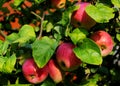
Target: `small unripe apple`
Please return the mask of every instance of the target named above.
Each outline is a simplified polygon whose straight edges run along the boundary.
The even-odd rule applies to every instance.
[[[111,36],[110,35],[110,34],[104,31],[100,30],[101,31],[97,31],[92,34],[91,37],[92,40],[95,41],[96,44],[100,47],[102,56],[106,56],[112,51],[114,44],[114,43]]]
[[[71,24],[75,27],[83,27],[87,29],[89,29],[93,27],[96,23],[96,21],[91,18],[86,12],[85,10],[88,5],[90,5],[90,3],[86,2],[80,2],[75,5],[79,5],[80,6],[78,10],[74,11],[71,18]]]
[[[51,3],[52,7],[60,9],[65,7],[66,1],[67,0],[51,0]]]
[[[38,67],[34,61],[34,59],[32,58],[27,59],[25,62],[24,62],[22,66],[22,70],[23,74],[26,79],[27,81],[28,79],[28,82],[35,84],[41,83],[42,82],[46,79],[48,75],[47,66],[45,66],[42,68],[38,68]]]
[[[73,50],[75,47],[75,45],[71,43],[62,43],[62,45],[61,43],[57,49],[56,54],[56,58],[58,63],[62,70],[63,69],[65,71],[72,71],[78,68],[81,63],[81,60],[77,58],[73,51]]]
[[[57,64],[55,61],[56,60],[51,59],[50,61],[49,59],[48,66],[49,76],[50,76],[52,80],[56,83],[60,83],[63,79],[62,73]]]

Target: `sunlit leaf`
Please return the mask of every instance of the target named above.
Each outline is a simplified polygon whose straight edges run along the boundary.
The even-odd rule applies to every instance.
[[[0,55],[4,55],[7,51],[9,44],[10,43],[6,41],[4,42],[0,42]]]
[[[16,57],[14,53],[12,56],[8,57],[2,57],[0,58],[1,66],[0,67],[0,71],[6,73],[11,73],[14,69],[14,67],[16,63]]]
[[[109,22],[110,19],[114,18],[115,13],[114,15],[113,11],[114,12],[113,8],[111,8],[101,3],[98,4],[97,3],[94,7],[94,5],[90,5],[86,7],[86,11],[89,16],[93,18],[96,22],[101,23],[105,23]]]
[[[87,38],[85,38],[81,44],[79,44],[75,49],[74,47],[74,52],[75,54],[81,61],[89,64],[98,65],[102,64],[102,58],[101,53],[99,48],[91,39]]]
[[[120,0],[111,0],[112,3],[116,6],[120,8]]]
[[[14,0],[14,4],[15,6],[19,6],[24,0]]]
[[[41,68],[45,66],[54,53],[58,45],[58,43],[55,39],[51,39],[46,36],[45,37],[41,38],[43,39],[37,40],[32,44],[32,51],[33,49],[32,54],[35,61],[39,68],[40,67]]]
[[[14,41],[14,43],[18,43],[17,42],[21,44],[24,43],[31,41],[34,41],[36,37],[36,35],[33,27],[29,25],[23,25],[20,30],[18,34],[19,38]],[[14,35],[15,35],[15,34],[14,33]]]
[[[84,29],[80,29],[76,28],[77,29],[73,30],[73,32],[69,34],[70,37],[73,43],[76,45],[78,41],[83,40],[85,37],[86,39],[86,35],[89,33]]]
[[[119,42],[120,40],[120,34],[116,34],[116,37]]]

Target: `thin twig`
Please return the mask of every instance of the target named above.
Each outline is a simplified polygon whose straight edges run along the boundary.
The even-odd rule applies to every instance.
[[[43,28],[43,23],[45,15],[44,11],[41,19],[41,23],[40,30],[38,38],[39,40],[42,36]]]
[[[43,23],[45,15],[44,11],[42,17],[36,14],[36,13],[32,11],[30,12],[41,20],[40,30],[39,34],[40,35],[36,38],[39,39],[42,37],[43,27]]]
[[[37,15],[35,12],[31,11],[31,13],[37,17],[41,20],[42,20],[41,16]]]

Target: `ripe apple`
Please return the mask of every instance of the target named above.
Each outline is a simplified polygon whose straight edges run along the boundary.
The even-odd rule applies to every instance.
[[[57,64],[55,61],[56,60],[50,59],[52,60],[49,60],[48,64],[48,68],[49,74],[52,80],[56,83],[58,83],[62,81],[63,80],[62,73]]]
[[[42,68],[38,68],[38,67],[34,61],[34,59],[33,58],[29,58],[23,63],[22,68],[22,70],[23,74],[26,79],[27,80],[31,83],[36,84],[43,82],[47,77],[48,75],[47,66],[46,66]]]
[[[96,44],[100,47],[102,56],[106,56],[112,51],[114,44],[114,43],[111,36],[110,35],[110,34],[102,30],[100,30],[95,32],[91,35],[91,39],[94,41],[95,41]]]
[[[85,11],[86,7],[91,4],[87,2],[80,2],[75,5],[79,5],[80,6],[78,10],[74,11],[71,17],[71,24],[75,27],[83,27],[87,29],[89,29],[93,27],[96,23],[95,20],[92,19]]]
[[[60,9],[65,7],[66,1],[67,0],[51,0],[51,3],[52,7]]]
[[[81,60],[76,57],[73,51],[73,48],[75,48],[75,44],[74,46],[73,44],[69,42],[70,43],[65,43],[65,42],[61,44],[60,44],[58,48],[57,47],[56,55],[56,59],[58,63],[62,70],[63,69],[65,71],[72,71],[78,68],[81,63]]]

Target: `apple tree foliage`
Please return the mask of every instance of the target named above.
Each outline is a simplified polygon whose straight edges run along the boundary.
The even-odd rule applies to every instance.
[[[38,84],[38,86],[55,86],[59,85],[66,86],[70,85],[71,86],[99,86],[104,85],[108,86],[111,85],[115,85],[116,83],[120,84],[120,72],[119,67],[120,69],[120,63],[119,65],[113,64],[114,62],[115,56],[114,52],[116,52],[115,47],[113,50],[109,55],[103,58],[101,55],[99,47],[95,44],[95,42],[90,39],[90,35],[96,31],[99,30],[104,30],[108,32],[110,34],[114,41],[114,47],[120,45],[120,0],[81,0],[81,1],[85,2],[89,2],[92,4],[88,6],[87,6],[86,10],[87,14],[97,22],[96,25],[89,30],[87,30],[84,28],[76,28],[71,25],[71,19],[72,13],[78,9],[80,7],[73,5],[79,0],[66,0],[66,7],[61,9],[52,9],[56,11],[51,11],[51,10],[50,0],[26,0],[28,1],[33,5],[29,7],[29,6],[25,5],[24,0],[14,0],[14,1],[10,6],[15,10],[20,12],[20,14],[15,13],[11,14],[10,13],[8,9],[9,8],[2,7],[4,3],[8,3],[12,0],[0,0],[0,9],[4,14],[4,15],[0,14],[0,19],[3,15],[4,19],[5,20],[0,21],[0,35],[5,37],[5,40],[3,41],[0,40],[0,84],[3,85],[19,85],[29,86],[33,85],[26,81],[22,74],[21,67],[23,63],[27,58],[32,57],[33,57],[38,67],[41,68],[45,66],[51,58],[55,58],[55,53],[57,48],[60,44],[62,42],[68,42],[68,41],[76,45],[76,46],[73,50],[75,54],[82,62],[82,63],[78,69],[65,76],[65,78],[63,82],[56,84],[48,77],[43,83]],[[20,27],[15,29],[11,27],[11,26],[10,22],[14,22],[16,17],[19,19]],[[8,32],[8,35],[3,34],[3,30],[4,31]],[[21,6],[23,5],[27,6],[24,8]],[[40,22],[39,26],[36,24]],[[74,77],[75,76],[78,78],[74,79]],[[39,11],[37,14],[36,10]],[[33,26],[30,25],[32,22]],[[120,51],[116,51],[119,52],[120,54]]]

